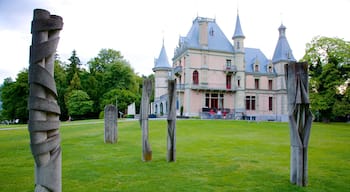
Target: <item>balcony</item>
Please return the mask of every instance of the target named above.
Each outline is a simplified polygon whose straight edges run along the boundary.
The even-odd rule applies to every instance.
[[[185,84],[176,84],[176,90],[182,92],[183,92],[185,88]]]
[[[235,65],[230,65],[226,64],[225,66],[224,64],[224,70],[226,74],[230,74],[238,72],[237,71],[237,66]]]
[[[180,76],[182,72],[182,66],[177,66],[174,68],[174,72],[175,76]]]
[[[205,91],[212,91],[229,92],[234,92],[236,91],[236,87],[232,85],[228,85],[224,83],[220,84],[216,83],[217,84],[213,83],[207,84],[204,83],[200,84],[191,84],[191,88],[192,90]]]

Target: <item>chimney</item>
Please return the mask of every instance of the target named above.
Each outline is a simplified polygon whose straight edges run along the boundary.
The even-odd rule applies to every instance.
[[[199,44],[202,46],[208,46],[208,21],[205,19],[199,19]]]

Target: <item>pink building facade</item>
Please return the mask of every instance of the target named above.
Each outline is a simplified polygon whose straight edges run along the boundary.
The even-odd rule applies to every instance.
[[[174,77],[177,81],[177,102],[178,115],[182,110],[184,116],[199,116],[202,118],[217,118],[278,121],[288,121],[287,110],[287,97],[284,76],[284,65],[289,62],[295,60],[285,35],[286,28],[282,25],[279,28],[279,36],[272,60],[267,59],[260,49],[254,48],[248,48],[244,46],[244,41],[245,37],[242,30],[239,16],[237,15],[235,30],[231,41],[226,37],[214,19],[209,18],[197,17],[193,22],[192,26],[187,35],[179,38],[179,43],[175,50],[171,65],[169,64],[165,50],[163,45],[159,58],[156,61],[153,70],[155,73],[155,93],[154,112],[158,115],[163,115],[167,113],[167,93],[166,80]]]

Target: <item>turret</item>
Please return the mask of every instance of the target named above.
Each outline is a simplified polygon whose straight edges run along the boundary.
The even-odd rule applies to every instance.
[[[155,62],[153,70],[155,74],[155,99],[160,98],[161,95],[167,94],[167,81],[169,78],[171,74],[171,69],[172,69],[169,63],[168,57],[166,53],[164,45],[164,40],[163,43],[158,59],[155,59]]]
[[[244,35],[241,27],[239,15],[237,14],[235,30],[234,34],[232,38],[234,44],[234,48],[235,52],[244,52],[244,41],[245,37]]]

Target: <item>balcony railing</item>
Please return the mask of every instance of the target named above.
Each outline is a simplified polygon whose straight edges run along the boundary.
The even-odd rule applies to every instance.
[[[174,73],[177,77],[178,76],[182,73],[182,66],[176,66],[174,69]]]
[[[235,65],[224,65],[224,71],[227,73],[233,73],[237,72],[237,66]]]
[[[236,91],[236,87],[235,86],[223,83],[222,84],[216,83],[210,83],[208,84],[191,84],[191,89],[195,90],[212,91],[219,91],[234,92]]]
[[[185,84],[176,84],[176,89],[179,91],[183,91],[185,88]]]

